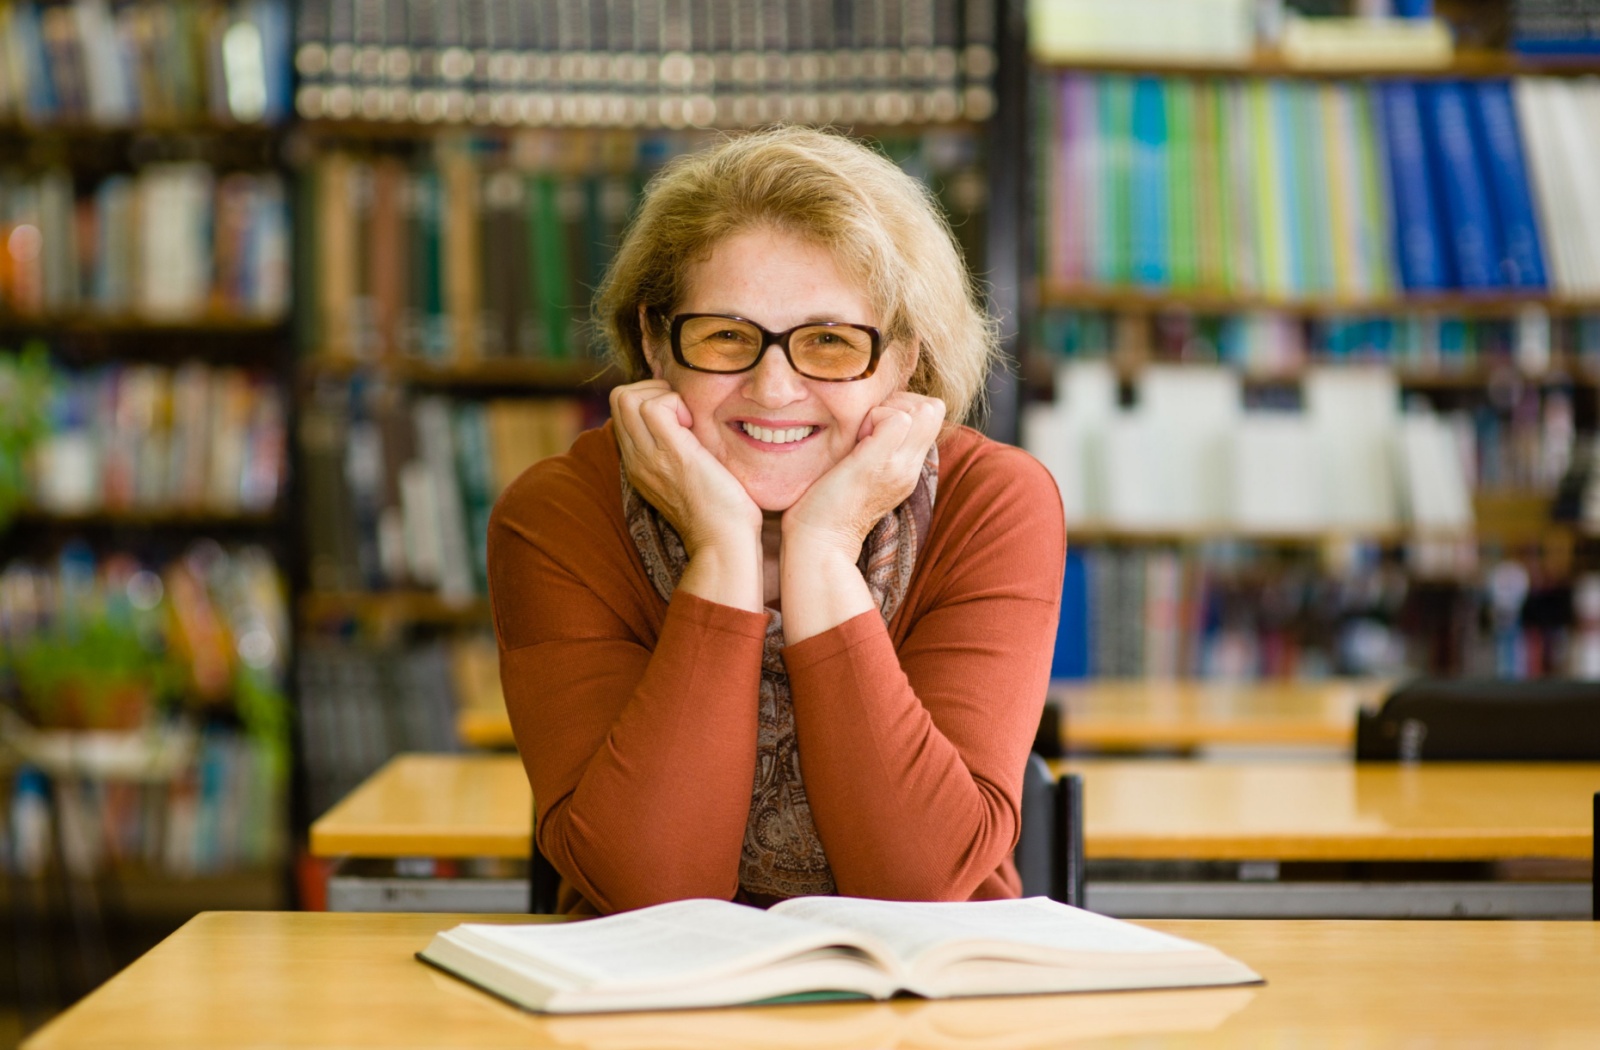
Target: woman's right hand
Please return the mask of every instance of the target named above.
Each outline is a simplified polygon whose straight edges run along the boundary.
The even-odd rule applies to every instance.
[[[759,562],[762,514],[738,480],[703,446],[691,429],[693,420],[683,400],[664,380],[652,379],[613,388],[609,398],[622,459],[633,487],[666,518],[680,536],[692,561],[700,552],[716,552],[742,559],[754,553]]]

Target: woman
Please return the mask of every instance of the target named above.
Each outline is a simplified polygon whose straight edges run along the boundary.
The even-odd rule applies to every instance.
[[[953,424],[973,411],[996,349],[949,231],[919,182],[848,138],[784,127],[738,138],[675,162],[653,181],[597,295],[596,310],[627,383],[611,394],[612,421],[526,472],[500,499],[490,524],[489,573],[507,706],[538,805],[538,846],[562,876],[561,911],[612,912],[685,897],[715,897],[761,904],[808,893],[938,901],[1015,896],[1020,890],[1013,864],[1022,774],[1044,700],[1066,543],[1059,497],[1045,470],[1023,453]]]

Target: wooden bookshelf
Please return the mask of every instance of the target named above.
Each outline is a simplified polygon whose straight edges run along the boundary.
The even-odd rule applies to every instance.
[[[1288,386],[1301,384],[1313,370],[1329,368],[1384,369],[1393,372],[1400,387],[1408,390],[1476,391],[1505,372],[1513,373],[1520,382],[1539,385],[1567,384],[1584,387],[1600,387],[1600,373],[1567,361],[1555,360],[1548,370],[1534,374],[1521,371],[1514,361],[1497,359],[1489,363],[1477,358],[1459,365],[1442,364],[1427,366],[1376,357],[1332,358],[1317,356],[1299,364],[1270,367],[1216,360],[1151,358],[1135,359],[1113,354],[1108,359],[1120,382],[1134,384],[1146,367],[1223,367],[1237,372],[1241,381],[1248,386]],[[1088,361],[1102,359],[1091,355],[1077,357],[1034,351],[1024,362],[1021,371],[1029,389],[1040,393],[1052,390],[1056,364],[1077,360]]]
[[[519,358],[484,359],[470,362],[439,363],[406,357],[366,360],[330,355],[315,355],[303,360],[302,374],[310,380],[368,375],[424,387],[452,388],[459,387],[525,389],[567,392],[583,389],[604,390],[620,382],[620,375],[606,362],[589,359],[568,361]]]
[[[491,621],[491,609],[487,598],[474,599],[464,603],[448,602],[434,593],[422,591],[349,592],[306,591],[298,602],[301,620],[308,623],[347,620],[370,622],[446,626],[487,626]]]
[[[1510,52],[1484,49],[1463,49],[1456,52],[1448,64],[1437,66],[1391,65],[1306,66],[1293,64],[1275,51],[1263,50],[1245,63],[1208,63],[1195,61],[1127,58],[1055,60],[1034,60],[1035,69],[1050,72],[1076,72],[1163,76],[1227,77],[1263,76],[1320,79],[1347,79],[1355,77],[1407,79],[1494,79],[1525,75],[1580,75],[1600,72],[1600,60],[1577,58],[1539,59]]]
[[[0,138],[50,138],[103,139],[113,137],[175,137],[194,136],[246,138],[257,139],[286,133],[289,128],[285,124],[245,123],[205,119],[109,124],[75,120],[41,123],[29,123],[12,120],[0,121]]]
[[[1528,308],[1540,308],[1557,317],[1600,312],[1600,299],[1575,299],[1556,297],[1541,292],[1524,294],[1452,292],[1434,295],[1410,295],[1371,299],[1341,299],[1332,297],[1284,298],[1250,294],[1234,295],[1164,288],[1092,287],[1041,282],[1038,288],[1039,307],[1047,309],[1071,309],[1145,315],[1172,312],[1218,315],[1257,311],[1269,311],[1309,317],[1430,313],[1465,318],[1509,318]]]

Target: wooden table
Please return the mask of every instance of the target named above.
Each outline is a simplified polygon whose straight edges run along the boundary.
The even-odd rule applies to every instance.
[[[1216,747],[1311,747],[1346,753],[1353,747],[1357,709],[1364,704],[1376,706],[1392,686],[1385,681],[1341,679],[1323,682],[1228,683],[1187,681],[1101,680],[1079,683],[1056,682],[1050,690],[1050,700],[1062,713],[1062,744],[1073,750],[1192,750]],[[457,717],[457,734],[469,745],[488,748],[510,747],[514,743],[504,707],[476,704],[462,707]]]
[[[1178,759],[1071,760],[1056,769],[1081,773],[1085,786],[1085,853],[1090,860],[1294,862],[1305,861],[1501,861],[1522,858],[1554,858],[1580,862],[1593,850],[1592,798],[1600,788],[1600,764],[1449,764],[1202,762]],[[510,755],[405,755],[395,758],[312,827],[311,852],[320,857],[528,857],[531,836],[531,797],[520,761]],[[1397,885],[1152,882],[1149,886],[1090,879],[1088,904],[1118,915],[1277,913],[1339,915],[1397,913],[1407,915],[1587,915],[1587,888],[1571,881],[1524,885],[1499,882]],[[417,883],[390,884],[372,906],[435,907],[393,895]],[[437,886],[441,908],[454,899]]]
[[[1268,983],[1259,987],[869,1004],[838,1004],[562,1018],[526,1014],[429,968],[412,957],[437,931],[463,921],[528,921],[526,916],[292,913],[204,913],[39,1032],[24,1050],[99,1048],[380,1047],[628,1047],[778,1047],[805,1048],[1002,1046],[1017,1049],[1074,1045],[1154,1047],[1544,1045],[1576,1048],[1600,1045],[1600,925],[1589,923],[1166,921],[1147,925],[1214,945],[1260,972]]]
[[[1393,684],[1385,681],[1341,679],[1323,682],[1277,682],[1237,683],[1193,681],[1099,680],[1080,683],[1054,682],[1049,698],[1062,715],[1062,744],[1069,749],[1114,751],[1189,750],[1222,747],[1312,747],[1347,753],[1353,749],[1357,711],[1362,705],[1378,706]]]

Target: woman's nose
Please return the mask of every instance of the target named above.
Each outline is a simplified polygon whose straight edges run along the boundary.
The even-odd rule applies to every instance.
[[[748,374],[748,395],[752,400],[765,405],[782,405],[798,400],[805,395],[805,379],[791,367],[784,350],[774,341],[765,347],[756,366]]]

